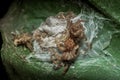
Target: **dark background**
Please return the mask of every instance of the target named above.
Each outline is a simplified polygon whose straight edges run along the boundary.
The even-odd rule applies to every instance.
[[[8,10],[10,5],[12,2],[12,0],[0,0],[0,19],[2,19],[4,17]],[[0,50],[0,80],[9,80],[9,79],[4,66],[2,62],[1,55],[2,54]],[[3,43],[2,38],[1,31],[0,34],[0,49],[1,51],[2,43]]]

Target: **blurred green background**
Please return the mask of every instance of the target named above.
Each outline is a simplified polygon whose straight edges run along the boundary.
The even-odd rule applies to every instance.
[[[2,61],[4,65],[9,78],[12,80],[120,80],[120,32],[119,34],[120,28],[120,16],[119,12],[120,8],[120,1],[118,0],[85,0],[87,1],[81,0],[32,0],[14,0],[10,7],[8,11],[4,17],[0,20],[0,31],[2,35],[3,43],[0,56],[1,54]],[[35,29],[36,28],[39,27],[40,23],[44,21],[47,17],[56,15],[59,12],[66,12],[68,11],[72,11],[78,14],[82,12],[88,14],[92,12],[96,13],[96,14],[105,18],[108,19],[104,24],[104,30],[107,31],[107,30],[112,31],[117,31],[116,33],[112,35],[112,38],[110,44],[105,50],[109,52],[112,57],[112,60],[106,61],[101,58],[101,55],[97,57],[87,58],[83,58],[74,64],[75,68],[70,68],[70,69],[66,75],[64,76],[61,75],[62,69],[58,71],[55,71],[51,69],[53,68],[47,65],[49,64],[36,61],[28,62],[25,60],[25,56],[29,55],[30,53],[26,48],[20,47],[14,47],[12,40],[12,36],[10,33],[17,30],[21,32],[31,32],[33,29],[33,25]],[[88,62],[88,64],[84,65],[81,64],[85,62]],[[109,58],[107,57],[109,56],[105,55],[105,59]],[[92,63],[88,61],[96,61]]]

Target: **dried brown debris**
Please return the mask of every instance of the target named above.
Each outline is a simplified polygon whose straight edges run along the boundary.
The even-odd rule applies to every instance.
[[[33,51],[32,40],[32,35],[28,34],[29,33],[24,33],[20,34],[12,33],[13,37],[13,42],[15,46],[25,46],[27,48],[31,51]]]
[[[58,49],[63,53],[59,54],[55,54],[55,58],[57,58],[53,60],[54,64],[56,64],[54,67],[54,69],[58,69],[62,67],[63,65],[64,67],[63,75],[65,75],[69,68],[71,64],[75,61],[78,56],[79,55],[78,50],[80,46],[79,47],[79,42],[84,39],[85,39],[84,29],[82,24],[80,23],[84,20],[78,20],[77,22],[73,23],[71,23],[73,22],[69,20],[72,18],[74,18],[75,15],[72,13],[65,15],[63,14],[65,13],[59,13],[59,18],[63,18],[67,19],[68,22],[67,25],[69,33],[69,36],[68,37],[64,42],[60,43],[57,44]]]
[[[82,24],[80,23],[84,21],[82,20],[77,20],[77,21],[73,23],[71,20],[72,19],[76,17],[76,16],[73,12],[69,12],[65,13],[63,12],[58,13],[55,17],[57,17],[59,19],[66,19],[67,21],[67,32],[69,35],[68,34],[66,39],[65,37],[65,40],[62,42],[55,43],[57,44],[57,47],[60,53],[56,52],[53,51],[51,58],[54,65],[55,65],[54,68],[56,70],[62,68],[60,67],[64,67],[64,69],[63,74],[65,75],[69,68],[71,64],[75,61],[78,56],[79,55],[78,50],[80,46],[79,44],[81,40],[82,41],[84,39],[85,39],[84,29]],[[36,40],[40,42],[42,42],[41,39],[42,38],[46,37],[47,35],[47,33],[38,31],[36,29],[36,31],[35,35],[29,35],[28,33],[24,33],[19,35],[15,34],[13,34],[14,38],[13,41],[16,46],[22,45],[26,46],[31,52],[33,50],[32,41],[33,40],[35,39]]]

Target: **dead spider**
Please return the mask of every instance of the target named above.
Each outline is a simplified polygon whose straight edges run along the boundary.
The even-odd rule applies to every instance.
[[[32,38],[32,36],[31,35],[27,33],[17,34],[13,32],[11,33],[13,36],[13,42],[15,46],[21,46],[19,45],[24,46],[27,48],[31,51],[33,51]]]
[[[54,57],[53,63],[55,64],[54,69],[56,70],[62,68],[60,67],[64,67],[64,69],[63,74],[65,75],[68,70],[70,66],[75,60],[78,56],[79,54],[78,55],[79,43],[80,41],[85,38],[84,29],[82,23],[81,25],[82,20],[78,20],[77,22],[73,23],[72,22],[70,19],[75,17],[74,13],[70,12],[72,13],[65,13],[67,14],[63,13],[59,13],[58,16],[59,18],[66,19],[67,21],[68,34],[69,34],[66,39],[65,41],[59,42],[58,41],[57,46],[58,50],[62,53],[60,54],[55,52]]]
[[[70,38],[69,39],[65,39],[67,40],[63,43],[61,43],[57,44],[58,49],[63,53],[61,54],[55,52],[54,57],[55,55],[55,59],[53,61],[54,65],[55,63],[54,69],[56,70],[62,68],[60,67],[64,67],[63,75],[65,75],[69,68],[72,63],[74,62],[78,55],[77,51],[79,47],[80,46],[76,45],[74,41]]]

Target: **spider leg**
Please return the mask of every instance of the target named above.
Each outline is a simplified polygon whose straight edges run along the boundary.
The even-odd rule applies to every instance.
[[[65,63],[64,67],[64,71],[63,71],[62,75],[65,75],[69,69],[71,64],[69,63]]]

